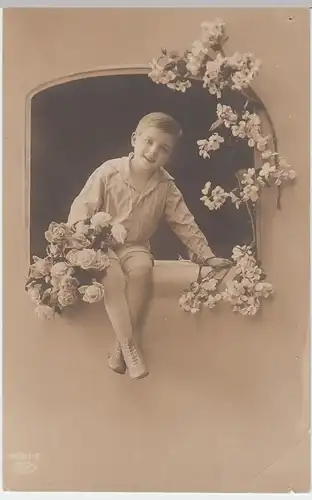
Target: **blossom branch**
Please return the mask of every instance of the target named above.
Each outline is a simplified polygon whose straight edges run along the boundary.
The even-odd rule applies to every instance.
[[[211,134],[207,139],[198,139],[199,155],[205,159],[210,159],[211,153],[218,150],[226,140],[215,130],[222,126],[230,130],[230,137],[226,145],[233,147],[240,140],[245,140],[250,148],[255,148],[261,155],[262,164],[260,167],[244,169],[241,175],[236,173],[238,186],[228,193],[220,185],[211,190],[211,182],[207,182],[202,190],[201,201],[211,210],[216,210],[222,207],[229,198],[238,210],[243,202],[246,207],[252,228],[252,242],[248,245],[233,247],[232,259],[235,264],[236,278],[229,281],[223,294],[217,293],[218,280],[210,273],[202,279],[202,266],[199,267],[197,281],[192,283],[180,298],[180,306],[185,310],[194,313],[200,310],[201,305],[212,308],[222,299],[233,305],[233,310],[245,315],[254,315],[259,310],[261,299],[269,297],[274,291],[272,285],[264,281],[265,276],[254,258],[254,249],[257,242],[254,215],[251,207],[255,207],[261,187],[276,186],[278,190],[277,207],[281,209],[281,186],[284,181],[295,179],[296,174],[279,154],[277,136],[272,119],[264,103],[250,85],[258,73],[261,63],[249,52],[243,54],[235,53],[231,56],[227,56],[223,47],[227,39],[224,22],[218,19],[213,22],[205,22],[201,24],[201,35],[182,56],[161,50],[169,61],[163,66],[153,59],[150,77],[155,83],[162,83],[174,90],[184,92],[191,87],[192,80],[200,80],[210,93],[220,99],[225,88],[240,92],[247,99],[241,110],[234,110],[229,106],[217,103],[217,119],[210,127]],[[264,137],[261,133],[261,119],[255,112],[251,113],[247,109],[250,101],[265,113],[272,135]],[[272,138],[273,152],[268,147],[268,138]]]
[[[254,217],[250,209],[249,202],[247,201],[245,201],[245,205],[249,215],[250,221],[252,228],[253,239],[249,246],[252,248],[254,248],[256,241],[256,230],[254,221]],[[236,174],[236,178],[238,182],[240,192],[242,189],[241,183],[240,179],[239,174]]]

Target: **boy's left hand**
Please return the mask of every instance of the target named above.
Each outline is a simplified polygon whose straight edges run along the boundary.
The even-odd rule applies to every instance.
[[[211,267],[214,269],[219,269],[232,267],[233,265],[232,261],[224,258],[212,257],[213,258],[206,259],[204,260],[202,265]]]
[[[233,265],[232,261],[224,258],[212,257],[206,259],[197,255],[195,256],[194,256],[192,260],[199,265],[212,267],[214,269],[220,269],[228,267],[232,267]]]

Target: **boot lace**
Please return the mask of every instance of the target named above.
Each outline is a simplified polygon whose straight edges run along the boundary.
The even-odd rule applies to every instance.
[[[140,363],[140,359],[139,354],[135,346],[131,340],[126,340],[125,343],[125,348],[130,360],[131,360],[132,365],[135,366]]]
[[[119,342],[116,344],[115,353],[116,357],[120,359],[123,359],[123,355],[120,343]]]

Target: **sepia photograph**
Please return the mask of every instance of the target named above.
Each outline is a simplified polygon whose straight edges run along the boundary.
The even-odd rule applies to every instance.
[[[309,426],[309,9],[301,8],[102,8],[6,8],[3,17],[4,322],[3,335],[3,483],[4,491],[51,491],[207,493],[306,493],[310,489]]]

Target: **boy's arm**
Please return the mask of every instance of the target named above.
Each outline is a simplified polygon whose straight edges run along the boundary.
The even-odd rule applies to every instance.
[[[70,209],[67,224],[71,225],[78,221],[83,220],[91,216],[100,209],[103,204],[104,186],[105,182],[102,165],[94,171],[88,179],[85,185],[73,202]]]
[[[183,196],[175,184],[170,182],[168,189],[164,215],[171,228],[187,248],[191,259],[196,255],[205,260],[215,257],[204,235],[196,223],[194,217],[189,210],[184,201]]]

